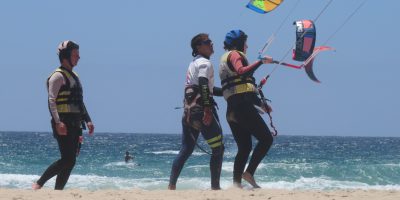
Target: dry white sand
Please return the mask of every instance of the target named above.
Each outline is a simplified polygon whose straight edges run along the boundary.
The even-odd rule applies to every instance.
[[[94,200],[237,200],[241,199],[246,200],[400,200],[400,190],[346,190],[324,191],[285,190],[258,189],[256,190],[245,190],[233,188],[219,191],[203,190],[178,190],[174,191],[164,190],[152,190],[150,191],[134,189],[130,190],[100,190],[92,191],[73,189],[67,189],[63,191],[56,191],[48,189],[37,190],[9,189],[0,188],[0,200],[54,200],[67,200],[71,199]]]

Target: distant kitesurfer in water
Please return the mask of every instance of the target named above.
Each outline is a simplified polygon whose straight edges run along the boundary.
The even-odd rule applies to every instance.
[[[127,164],[130,160],[134,160],[133,159],[132,155],[131,157],[128,151],[126,151],[125,156],[125,161]]]

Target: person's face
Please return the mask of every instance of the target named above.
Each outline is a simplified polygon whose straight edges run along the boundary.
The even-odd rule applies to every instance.
[[[79,53],[79,49],[73,49],[71,52],[71,62],[72,66],[70,67],[73,67],[77,65],[80,58]]]
[[[244,54],[246,54],[248,46],[247,43],[247,41],[245,41],[243,51]]]
[[[199,54],[200,54],[206,57],[209,57],[214,53],[212,40],[208,39],[210,38],[205,38],[200,44],[199,46],[198,44],[198,50]]]

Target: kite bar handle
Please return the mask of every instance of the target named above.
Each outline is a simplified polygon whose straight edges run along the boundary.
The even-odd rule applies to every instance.
[[[277,64],[293,68],[297,69],[301,69],[303,66],[304,65],[297,66],[299,65],[288,64],[290,63],[281,62],[273,60],[271,63],[276,64]],[[258,57],[259,60],[263,60],[264,59],[261,55],[260,53]]]
[[[281,65],[297,69],[301,69],[303,66],[304,65],[297,66],[299,65],[295,65],[283,62],[276,61],[272,61],[272,63]]]

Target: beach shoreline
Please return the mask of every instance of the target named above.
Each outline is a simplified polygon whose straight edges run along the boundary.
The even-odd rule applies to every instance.
[[[342,199],[351,200],[394,200],[400,199],[400,190],[333,190],[329,191],[307,190],[288,190],[266,189],[246,190],[234,188],[230,188],[225,190],[216,191],[206,190],[178,190],[174,191],[164,190],[143,190],[139,189],[123,190],[95,190],[95,191],[76,189],[68,189],[61,191],[57,191],[49,189],[44,189],[35,191],[30,189],[16,189],[0,188],[0,200],[39,200],[54,199],[61,200],[74,199],[97,200],[126,200],[130,199],[141,200],[184,200],[188,199],[193,200],[239,200],[243,199],[250,200],[286,200],[290,199],[303,200],[338,200]]]

